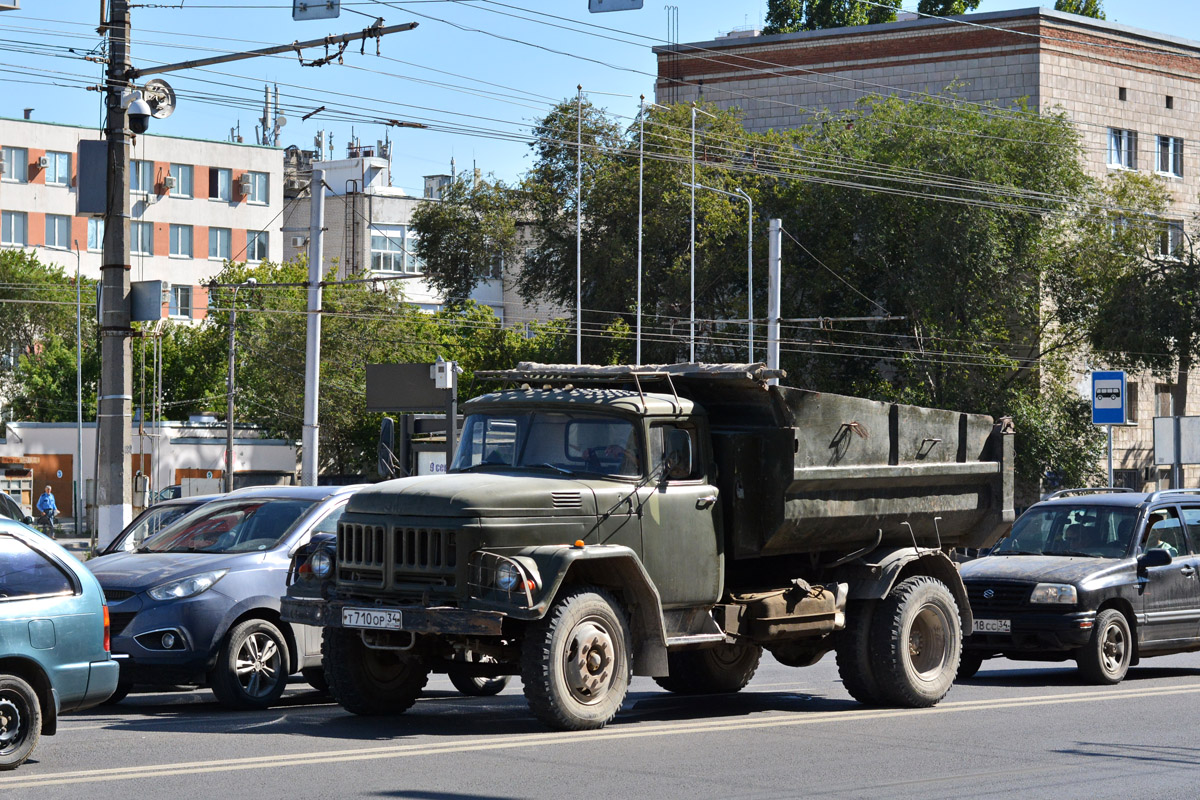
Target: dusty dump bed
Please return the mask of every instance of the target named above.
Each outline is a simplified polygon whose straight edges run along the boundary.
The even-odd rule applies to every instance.
[[[768,385],[768,379],[782,377],[759,364],[681,364],[658,367],[600,367],[522,364],[515,370],[485,376],[541,382],[601,383],[687,396],[706,410],[711,428],[722,514],[730,556],[741,559],[774,554],[819,553],[839,557],[888,545],[987,547],[996,541],[1013,521],[1013,446],[1010,426],[987,416],[931,409]]]

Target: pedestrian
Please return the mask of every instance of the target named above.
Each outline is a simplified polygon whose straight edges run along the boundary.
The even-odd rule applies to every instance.
[[[54,496],[49,485],[46,485],[43,493],[39,498],[36,506],[38,510],[42,512],[41,525],[44,533],[52,538],[55,536],[55,518],[58,512]]]

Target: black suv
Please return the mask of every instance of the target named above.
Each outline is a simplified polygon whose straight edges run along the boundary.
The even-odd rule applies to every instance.
[[[1011,659],[1050,661],[1075,660],[1084,678],[1096,684],[1117,684],[1141,658],[1200,649],[1200,488],[1143,493],[1110,488],[1064,490],[1031,507],[1014,524],[1011,533],[985,557],[963,564],[961,571],[975,619],[973,633],[965,639],[958,677],[971,677],[986,657],[1003,656]]]

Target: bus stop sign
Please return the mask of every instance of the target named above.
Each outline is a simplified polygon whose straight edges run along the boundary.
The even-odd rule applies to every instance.
[[[1099,425],[1123,425],[1127,423],[1126,391],[1126,375],[1124,371],[1092,371],[1092,423]]]

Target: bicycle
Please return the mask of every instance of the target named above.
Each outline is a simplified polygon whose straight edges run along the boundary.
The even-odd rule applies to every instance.
[[[38,527],[41,533],[51,539],[56,539],[56,529],[54,521],[54,517],[49,511],[43,511],[37,521]]]

